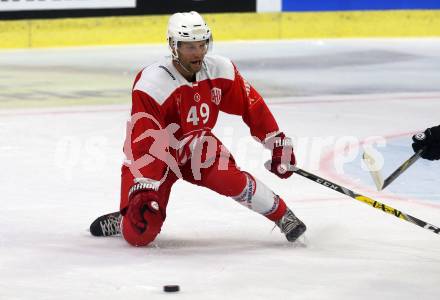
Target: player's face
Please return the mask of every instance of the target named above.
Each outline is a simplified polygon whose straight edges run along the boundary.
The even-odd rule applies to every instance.
[[[196,42],[180,42],[177,49],[180,62],[186,69],[196,74],[200,70],[202,66],[202,62],[207,52],[208,46],[208,41],[198,41]]]

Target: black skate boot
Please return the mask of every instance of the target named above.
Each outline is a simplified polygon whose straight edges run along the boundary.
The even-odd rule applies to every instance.
[[[96,219],[90,226],[90,231],[93,236],[110,236],[119,235],[121,232],[121,225],[122,215],[118,212],[108,214],[104,215]]]
[[[278,227],[280,228],[281,232],[285,234],[286,238],[289,242],[294,242],[299,237],[306,231],[306,226],[301,220],[296,217],[292,211],[288,208],[287,209],[284,215],[280,220],[275,222]]]

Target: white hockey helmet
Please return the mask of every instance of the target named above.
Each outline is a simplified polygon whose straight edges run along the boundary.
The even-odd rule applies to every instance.
[[[176,50],[179,42],[186,42],[201,41],[208,40],[208,46],[211,47],[212,41],[212,35],[210,29],[200,14],[194,11],[189,12],[175,13],[170,17],[168,25],[167,38],[170,49],[174,58],[176,58],[177,54]]]

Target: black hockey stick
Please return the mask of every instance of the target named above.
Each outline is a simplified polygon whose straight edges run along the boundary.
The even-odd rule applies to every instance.
[[[383,190],[389,185],[398,177],[417,161],[421,156],[421,155],[426,148],[421,149],[404,162],[393,172],[383,181],[381,174],[379,170],[375,170],[375,161],[372,155],[366,151],[363,154],[363,159],[366,165],[369,169],[371,175],[375,183],[378,190],[379,191]]]
[[[377,201],[368,197],[356,193],[349,189],[339,185],[313,174],[301,169],[294,166],[283,166],[282,169],[292,171],[297,174],[302,176],[319,184],[343,194],[344,194],[354,199],[367,204],[374,208],[381,210],[396,217],[414,224],[418,226],[429,230],[437,234],[440,234],[440,228],[414,217],[400,211]],[[265,165],[267,169],[270,169],[270,160]]]

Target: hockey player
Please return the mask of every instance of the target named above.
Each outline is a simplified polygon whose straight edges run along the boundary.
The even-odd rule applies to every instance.
[[[145,246],[156,238],[166,217],[166,210],[172,186],[179,179],[210,189],[222,195],[227,196],[274,222],[292,243],[307,229],[304,223],[296,217],[283,200],[263,183],[252,175],[238,168],[232,156],[211,130],[215,126],[219,112],[239,115],[250,129],[250,133],[272,152],[270,171],[281,178],[288,178],[294,172],[286,171],[285,166],[295,164],[295,158],[291,141],[280,129],[261,96],[241,75],[235,65],[228,58],[206,55],[212,44],[211,30],[197,12],[173,14],[169,20],[167,37],[171,56],[145,68],[136,77],[132,91],[132,117],[127,128],[127,138],[123,149],[127,159],[122,168],[122,177],[120,210],[122,217],[122,235],[129,244],[136,246]]]
[[[432,160],[436,160],[440,159],[440,125],[433,127],[427,129],[423,132],[417,134],[412,137],[413,142],[412,147],[415,153],[421,149],[426,147],[426,149],[421,153],[421,157],[425,159]]]

